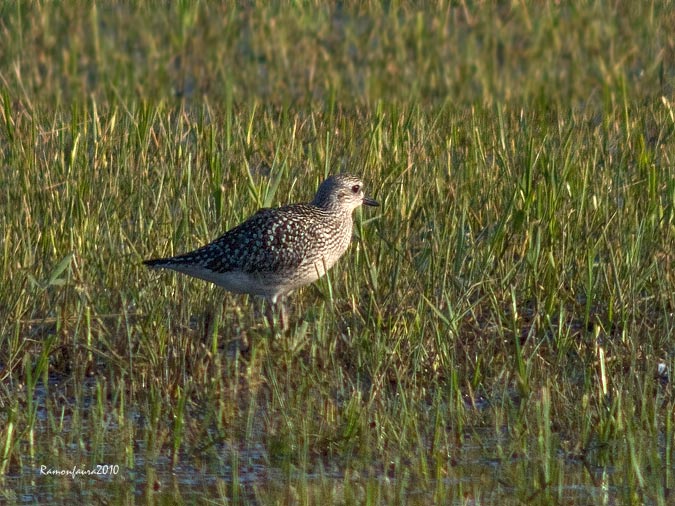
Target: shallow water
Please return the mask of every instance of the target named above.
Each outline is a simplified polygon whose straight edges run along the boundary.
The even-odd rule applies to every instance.
[[[408,461],[402,455],[398,462],[382,463],[312,461],[310,470],[303,470],[289,463],[276,463],[265,444],[261,430],[251,432],[256,441],[239,441],[231,434],[226,442],[221,435],[207,433],[213,440],[209,445],[184,451],[190,444],[182,440],[178,454],[172,456],[170,439],[158,444],[159,452],[149,449],[147,440],[134,440],[132,444],[120,437],[124,432],[112,415],[104,427],[98,426],[93,432],[106,432],[114,435],[95,443],[84,441],[84,434],[91,434],[95,418],[82,415],[96,408],[96,393],[100,379],[89,378],[79,386],[80,397],[72,396],[72,383],[64,384],[62,378],[51,376],[47,385],[38,385],[34,390],[33,401],[36,407],[33,451],[25,442],[17,461],[0,481],[0,501],[10,504],[81,503],[145,503],[312,504],[321,502],[329,504],[369,503],[374,504],[486,504],[493,505],[530,503],[599,504],[621,504],[630,493],[612,464],[613,449],[606,446],[597,451],[589,451],[584,459],[561,454],[547,463],[531,461],[524,455],[507,453],[512,446],[507,429],[469,428],[451,449],[451,455],[441,457],[428,455],[408,457],[423,460]],[[131,434],[145,434],[145,417],[128,410],[123,417]],[[479,411],[488,410],[489,402],[479,399],[466,406]],[[556,481],[546,484],[542,473],[546,465]],[[56,416],[59,430],[54,430]],[[114,412],[108,405],[106,413]],[[80,435],[74,435],[75,425]]]
[[[301,504],[322,502],[330,504],[370,503],[377,504],[509,504],[561,502],[568,504],[622,504],[621,480],[610,466],[593,468],[579,460],[561,458],[557,460],[559,481],[539,490],[527,486],[536,474],[536,465],[516,456],[506,459],[485,458],[491,444],[495,447],[504,443],[481,434],[478,442],[475,437],[467,437],[440,476],[419,477],[416,466],[392,463],[390,467],[375,466],[359,471],[341,469],[328,463],[316,472],[304,473],[291,467],[284,469],[270,465],[265,450],[259,447],[244,451],[236,451],[223,444],[210,453],[230,457],[205,459],[201,456],[180,455],[180,463],[174,466],[168,456],[159,456],[151,463],[146,462],[141,441],[137,445],[133,468],[114,463],[114,457],[101,457],[113,467],[100,466],[96,476],[86,475],[93,470],[79,463],[64,469],[45,468],[40,465],[26,465],[5,477],[0,488],[0,495],[8,504],[85,503],[134,503],[138,502],[181,503]]]

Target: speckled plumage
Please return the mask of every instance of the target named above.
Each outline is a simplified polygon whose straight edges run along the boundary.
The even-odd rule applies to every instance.
[[[306,204],[294,204],[272,209],[261,209],[250,218],[207,245],[188,253],[170,258],[148,260],[143,263],[151,267],[170,269],[212,282],[232,292],[253,294],[264,297],[275,303],[277,299],[304,285],[309,284],[325,274],[345,252],[351,242],[353,221],[351,212],[362,204],[376,206],[377,202],[365,196],[360,179],[344,174],[330,177],[321,184],[313,201]]]

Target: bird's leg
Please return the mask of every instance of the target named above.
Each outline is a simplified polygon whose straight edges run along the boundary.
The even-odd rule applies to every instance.
[[[273,334],[275,333],[274,328],[275,330],[274,319],[274,314],[273,310],[275,303],[270,300],[265,300],[265,314],[269,327]]]
[[[289,323],[287,318],[287,314],[285,301],[285,297],[280,297],[277,303],[277,307],[279,308],[279,317],[281,329],[284,333],[288,332],[289,328]]]
[[[289,329],[286,307],[284,297],[280,297],[275,300],[268,299],[266,302],[266,318],[270,328],[275,336],[277,329],[275,323],[275,312],[278,312],[279,333],[286,333]]]

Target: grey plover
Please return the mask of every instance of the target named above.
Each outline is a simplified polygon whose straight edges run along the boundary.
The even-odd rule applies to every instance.
[[[205,246],[188,253],[172,257],[147,260],[142,262],[150,267],[170,269],[211,282],[232,292],[262,296],[280,309],[280,324],[285,331],[288,323],[284,315],[283,298],[295,289],[315,281],[326,273],[346,251],[351,241],[353,224],[352,213],[360,205],[379,206],[377,202],[364,194],[362,180],[352,175],[332,175],[322,183],[311,203],[298,203],[275,208],[263,208],[251,217]],[[274,322],[269,308],[268,318],[272,328]]]

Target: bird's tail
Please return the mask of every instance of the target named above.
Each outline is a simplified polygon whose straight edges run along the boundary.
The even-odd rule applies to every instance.
[[[155,259],[143,260],[143,264],[151,268],[161,268],[171,263],[171,259],[169,258],[157,258]]]

